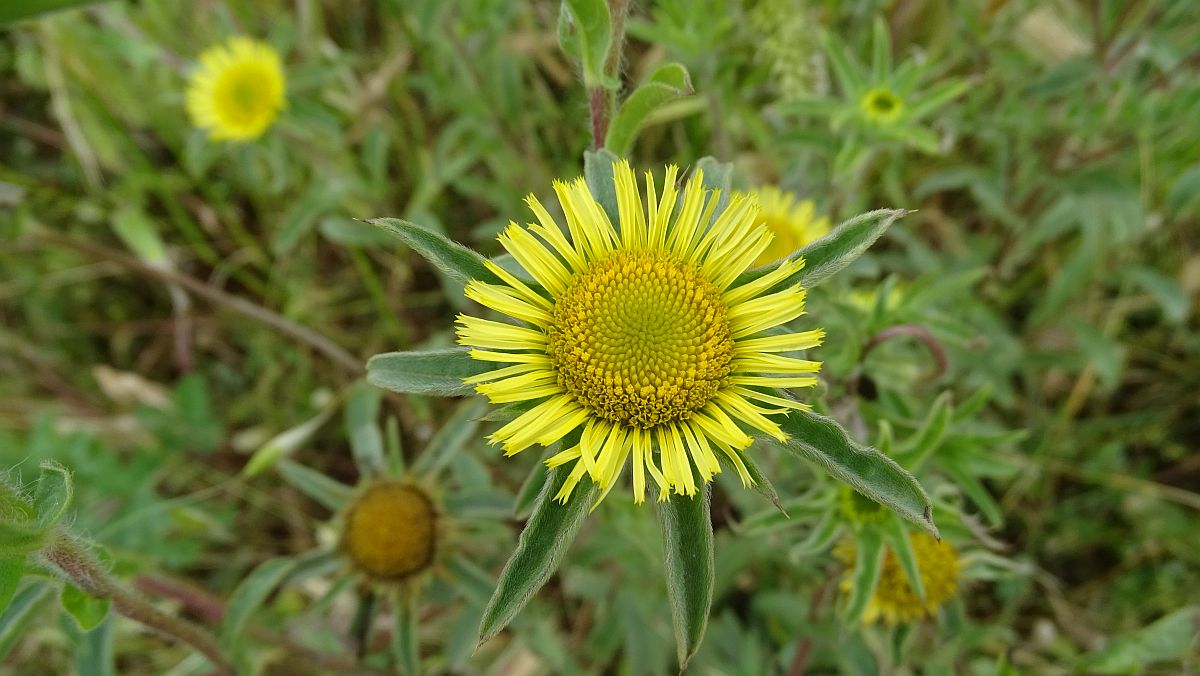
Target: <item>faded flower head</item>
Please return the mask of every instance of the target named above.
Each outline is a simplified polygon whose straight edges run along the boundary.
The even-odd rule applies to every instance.
[[[345,513],[339,548],[356,571],[377,582],[400,582],[427,570],[433,563],[438,542],[437,512],[433,501],[425,491],[411,483],[394,480],[381,480],[367,485],[350,504]]]

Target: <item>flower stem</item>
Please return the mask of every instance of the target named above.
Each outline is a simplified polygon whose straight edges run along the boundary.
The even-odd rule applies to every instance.
[[[605,75],[615,80],[620,69],[625,33],[625,23],[628,12],[629,0],[607,0],[610,17],[610,42],[603,68]],[[616,101],[616,92],[599,84],[589,88],[588,93],[593,145],[593,149],[600,149],[604,145],[608,127]]]
[[[58,532],[41,551],[42,558],[83,591],[95,597],[110,600],[117,612],[167,637],[187,644],[201,653],[223,674],[233,674],[232,667],[209,632],[195,624],[160,611],[135,592],[123,586],[110,576],[97,559],[78,541],[66,533]]]

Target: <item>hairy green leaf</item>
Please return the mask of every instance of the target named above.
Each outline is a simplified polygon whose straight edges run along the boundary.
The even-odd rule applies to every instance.
[[[597,486],[586,478],[578,485],[565,505],[555,501],[554,497],[566,481],[571,470],[570,466],[561,466],[549,470],[549,476],[515,549],[500,575],[495,591],[485,610],[478,633],[480,645],[488,641],[507,626],[555,571],[590,511],[598,492]]]
[[[805,288],[812,288],[846,267],[863,254],[895,221],[911,212],[904,209],[881,209],[858,215],[842,223],[828,235],[803,247],[786,258],[791,259],[802,257],[805,261],[804,268],[779,284],[779,287],[800,282]],[[734,285],[740,285],[758,278],[778,267],[781,261],[748,271],[739,276]]]
[[[70,471],[56,461],[46,460],[41,463],[39,475],[33,501],[36,513],[34,524],[41,529],[48,529],[61,519],[70,505],[73,494],[73,485]]]
[[[447,238],[442,235],[405,220],[393,218],[378,218],[367,221],[396,236],[408,246],[450,277],[466,283],[473,279],[490,283],[501,283],[501,280],[484,265],[485,258],[473,250]]]
[[[685,670],[688,662],[698,649],[704,636],[713,597],[715,568],[713,535],[710,512],[711,486],[706,484],[698,496],[673,495],[666,501],[658,504],[656,511],[663,539],[666,580],[675,631],[677,654],[681,671]]]
[[[881,525],[884,538],[895,554],[913,590],[920,599],[924,600],[925,596],[924,584],[920,576],[918,561],[906,528],[902,522],[896,516],[890,516]]]
[[[770,441],[797,456],[818,464],[836,478],[848,484],[860,493],[888,507],[936,537],[940,537],[931,515],[931,503],[926,493],[914,477],[895,462],[875,449],[856,443],[836,421],[808,411],[794,411],[781,421],[781,427],[789,438],[785,442]]]
[[[658,68],[651,76],[649,80],[638,87],[621,105],[610,125],[605,140],[605,148],[619,156],[627,156],[630,152],[637,135],[651,113],[666,103],[694,92],[687,69],[679,63],[668,63]]]
[[[377,422],[381,398],[379,389],[366,382],[359,382],[352,387],[346,401],[343,416],[344,429],[350,444],[352,453],[360,473],[364,475],[380,474],[385,472],[387,464],[385,457],[383,437]]]
[[[368,381],[372,384],[394,392],[439,396],[462,396],[474,393],[474,386],[462,383],[464,378],[488,372],[497,367],[493,363],[476,360],[470,357],[466,348],[453,348],[441,350],[418,352],[395,352],[375,355],[367,363]]]

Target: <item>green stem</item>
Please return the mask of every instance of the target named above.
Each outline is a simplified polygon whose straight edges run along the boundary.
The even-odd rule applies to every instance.
[[[233,674],[232,666],[223,655],[216,641],[209,632],[195,624],[160,611],[134,591],[123,586],[110,576],[97,559],[79,542],[69,535],[60,531],[54,535],[40,553],[44,560],[67,577],[70,581],[85,592],[98,598],[109,599],[117,612],[167,637],[187,644],[205,656],[222,674]]]
[[[588,91],[593,147],[598,150],[604,146],[608,127],[616,105],[616,92],[601,85],[592,87]],[[625,33],[625,24],[628,11],[629,0],[607,0],[610,17],[611,38],[603,69],[607,76],[616,79],[620,69]]]

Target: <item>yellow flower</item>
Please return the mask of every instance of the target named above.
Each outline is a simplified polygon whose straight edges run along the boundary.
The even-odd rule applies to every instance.
[[[939,541],[926,533],[910,533],[909,538],[915,557],[925,595],[924,601],[916,594],[896,556],[890,549],[886,551],[878,583],[863,615],[863,623],[882,621],[894,625],[936,616],[940,609],[959,592],[960,563],[956,550],[945,540]],[[851,543],[848,547],[838,547],[837,555],[848,562],[854,562],[854,549]],[[852,587],[852,570],[841,583],[842,590],[849,591]]]
[[[429,568],[433,563],[438,538],[437,513],[431,498],[415,484],[394,480],[382,480],[369,485],[354,499],[346,510],[339,548],[349,560],[353,568],[367,577],[378,582],[397,582],[405,580]]]
[[[186,100],[187,110],[194,124],[207,130],[213,140],[249,141],[259,137],[271,124],[284,106],[285,80],[279,55],[269,45],[243,37],[234,37],[225,44],[211,47],[200,56],[200,66],[192,75],[188,85]]]
[[[802,260],[789,261],[756,280],[738,285],[735,280],[771,245],[772,233],[759,221],[755,199],[736,195],[719,217],[713,218],[719,195],[704,189],[699,170],[687,183],[679,199],[676,167],[667,167],[660,198],[653,177],[647,172],[645,209],[633,170],[623,161],[614,168],[618,223],[613,225],[582,179],[554,184],[570,237],[533,195],[526,199],[538,222],[524,227],[511,223],[498,240],[540,286],[535,289],[492,262],[485,263],[500,283],[470,282],[467,297],[520,321],[517,325],[461,315],[457,334],[474,359],[511,365],[465,380],[494,403],[529,402],[534,406],[489,437],[511,456],[535,444],[550,445],[581,427],[580,440],[547,461],[551,467],[575,463],[557,498],[564,502],[586,473],[606,496],[630,458],[635,503],[644,501],[647,472],[665,501],[670,493],[695,495],[694,466],[702,485],[720,471],[716,454],[725,454],[747,486],[752,482],[739,453],[752,442],[747,427],[782,440],[787,437],[770,417],[807,406],[773,393],[773,389],[814,386],[820,363],[785,354],[820,345],[823,331],[766,333],[804,314],[805,291],[796,283],[783,284],[804,266]]]
[[[904,107],[903,101],[889,89],[884,86],[867,91],[860,100],[860,107],[866,119],[871,122],[878,124],[888,124],[898,119],[902,112]]]
[[[752,195],[758,199],[760,210],[760,220],[768,227],[775,237],[772,243],[754,262],[754,266],[761,266],[787,256],[799,248],[828,234],[831,225],[827,217],[816,218],[815,205],[811,200],[798,200],[796,195],[773,186],[764,186],[753,191]]]

